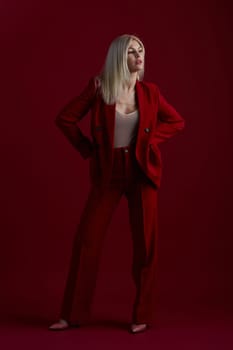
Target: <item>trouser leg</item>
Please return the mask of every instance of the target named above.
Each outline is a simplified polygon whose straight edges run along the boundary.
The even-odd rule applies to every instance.
[[[103,190],[97,187],[92,187],[90,191],[86,205],[82,213],[81,217],[74,240],[68,276],[61,309],[60,317],[70,322],[79,323],[85,322],[89,314],[92,299],[96,283],[99,261],[103,240],[112,217],[114,210],[119,202],[120,198],[122,194],[119,188],[110,187]]]
[[[134,173],[132,177],[130,186],[126,194],[128,201],[129,215],[133,247],[132,275],[136,289],[136,297],[133,305],[132,322],[137,323],[148,323],[153,322],[154,309],[155,305],[157,254],[158,220],[158,190],[144,177],[135,173]]]

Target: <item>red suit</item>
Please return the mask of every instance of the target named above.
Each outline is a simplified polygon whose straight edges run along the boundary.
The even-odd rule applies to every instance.
[[[184,128],[184,120],[174,108],[166,101],[155,84],[146,82],[136,81],[136,96],[139,113],[139,123],[136,144],[115,149],[113,144],[114,138],[115,104],[107,105],[100,95],[96,78],[91,78],[87,86],[80,95],[76,97],[63,108],[56,118],[56,124],[79,152],[84,159],[90,157],[90,179],[92,185],[87,202],[82,214],[74,241],[73,250],[68,277],[61,310],[60,317],[68,321],[82,323],[88,316],[95,286],[98,267],[98,261],[103,240],[113,213],[122,195],[126,195],[128,202],[131,231],[133,243],[133,260],[132,273],[136,288],[136,296],[131,320],[136,323],[148,323],[152,321],[155,284],[155,278],[157,239],[157,191],[160,186],[162,165],[160,151],[157,145],[176,134]],[[84,135],[78,125],[79,121],[91,110],[91,129],[92,141]]]

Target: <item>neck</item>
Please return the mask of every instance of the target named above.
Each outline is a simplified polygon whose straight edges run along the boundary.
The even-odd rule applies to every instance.
[[[123,84],[123,90],[127,90],[125,91],[129,92],[131,91],[134,90],[136,84],[137,78],[137,72],[133,72],[135,73],[131,73],[129,82]]]

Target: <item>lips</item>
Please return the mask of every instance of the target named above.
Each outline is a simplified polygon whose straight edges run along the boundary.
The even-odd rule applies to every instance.
[[[136,64],[141,64],[142,62],[142,60],[136,60]]]

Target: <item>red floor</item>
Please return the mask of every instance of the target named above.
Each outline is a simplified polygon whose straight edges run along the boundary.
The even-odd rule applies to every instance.
[[[98,317],[98,321],[93,321],[90,325],[80,328],[57,332],[46,330],[51,321],[25,320],[21,319],[1,323],[0,340],[0,349],[4,350],[13,349],[28,349],[32,350],[43,349],[54,349],[58,350],[63,349],[107,349],[109,350],[136,349],[176,350],[174,349],[185,350],[216,350],[214,349],[224,350],[233,349],[233,315],[225,313],[222,311],[201,311],[189,313],[165,312],[160,311],[157,315],[157,320],[152,328],[145,332],[140,334],[131,334],[127,332],[128,321],[117,318],[114,321],[107,317]]]

